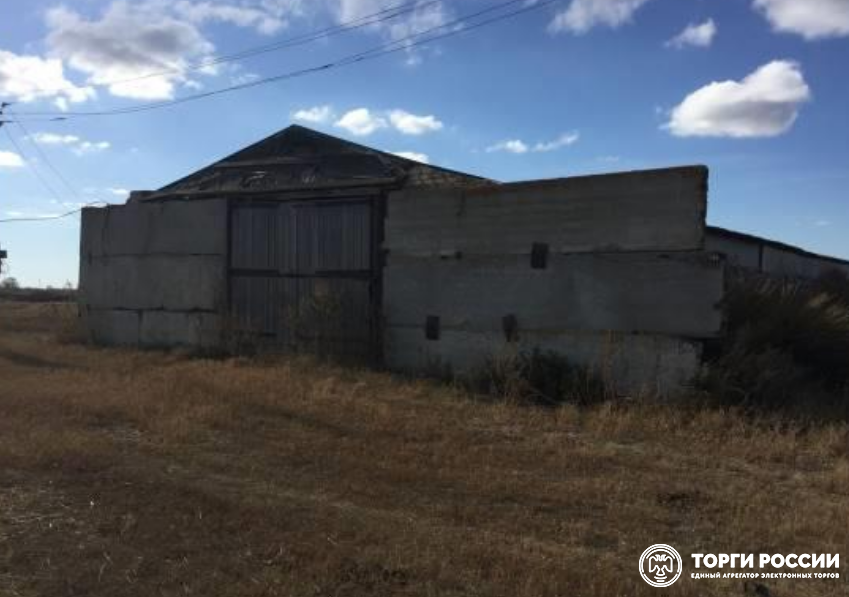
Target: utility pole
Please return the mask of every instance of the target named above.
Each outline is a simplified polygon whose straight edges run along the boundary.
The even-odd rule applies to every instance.
[[[7,102],[0,102],[0,129],[6,122],[3,118],[5,109],[10,105],[12,105]],[[3,260],[7,258],[7,251],[0,249],[0,274],[2,274],[3,268]]]

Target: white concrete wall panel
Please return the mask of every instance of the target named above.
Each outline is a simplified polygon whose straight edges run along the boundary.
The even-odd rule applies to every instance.
[[[194,201],[138,202],[98,209],[84,209],[83,217],[81,252],[86,257],[162,254],[201,255],[225,255],[227,251],[227,205],[225,200],[192,200]]]
[[[552,252],[641,251],[698,250],[703,247],[707,189],[707,169],[701,166],[508,184],[490,187],[467,189],[406,189],[389,196],[385,246],[392,254],[435,255],[459,252],[466,254],[528,254],[534,243],[548,243]]]
[[[139,345],[140,319],[140,313],[136,311],[105,309],[87,309],[82,312],[84,324],[92,341],[98,344],[125,346],[135,346]]]
[[[725,256],[729,265],[756,270],[760,267],[760,244],[745,240],[714,233],[708,231],[706,235],[705,244],[705,250],[722,254]]]
[[[83,305],[105,309],[162,309],[182,311],[195,310],[219,311],[223,306],[226,288],[225,258],[221,256],[151,255],[147,256],[120,256],[83,259],[84,284],[80,287],[80,300]]]
[[[143,311],[141,317],[139,343],[144,346],[157,347],[182,346],[189,346],[199,348],[209,348],[217,346],[221,339],[221,319],[219,315],[210,313],[159,311]]]
[[[815,278],[833,270],[838,270],[849,275],[849,266],[835,261],[797,253],[792,251],[765,245],[763,259],[763,271],[770,275],[786,277]]]
[[[439,372],[462,376],[471,375],[487,366],[488,361],[508,358],[520,352],[528,353],[534,349],[553,351],[564,356],[574,364],[586,367],[609,383],[621,394],[671,395],[683,392],[699,370],[701,359],[701,347],[699,343],[661,336],[635,335],[595,332],[520,333],[518,342],[507,343],[501,334],[492,332],[444,331],[438,340],[427,340],[423,329],[402,328],[389,326],[386,331],[386,360],[389,367],[396,370],[411,372]]]
[[[384,314],[389,326],[423,327],[427,315],[439,316],[442,326],[447,329],[483,332],[500,330],[503,316],[515,315],[520,331],[609,330],[623,332],[645,332],[695,338],[717,337],[722,329],[722,313],[719,305],[724,293],[724,263],[706,254],[607,253],[550,256],[547,269],[531,269],[529,256],[491,256],[456,259],[419,258],[390,255],[384,276]]]

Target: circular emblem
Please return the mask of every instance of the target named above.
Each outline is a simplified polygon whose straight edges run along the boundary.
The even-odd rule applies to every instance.
[[[639,562],[639,568],[641,576],[649,585],[660,588],[670,586],[679,579],[683,569],[682,560],[678,552],[671,546],[664,544],[655,544],[644,551]]]

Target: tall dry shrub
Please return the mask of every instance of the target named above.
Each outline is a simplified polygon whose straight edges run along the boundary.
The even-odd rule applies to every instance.
[[[835,274],[810,282],[758,278],[739,274],[732,279],[724,304],[727,328],[727,334],[713,349],[703,382],[710,393],[726,402],[756,407],[815,406],[843,401],[849,384],[849,282]]]
[[[471,389],[498,398],[526,404],[556,405],[566,403],[585,405],[600,403],[613,397],[613,392],[600,374],[588,368],[576,365],[557,352],[535,350],[528,352],[490,357],[485,364],[470,380]]]

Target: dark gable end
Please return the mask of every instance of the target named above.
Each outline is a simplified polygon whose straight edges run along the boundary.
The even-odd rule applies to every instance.
[[[493,184],[488,180],[475,176],[413,161],[299,126],[293,125],[186,177],[164,187],[149,196],[153,198],[171,195],[190,195],[195,193],[240,192],[269,192],[340,186],[373,186],[399,188],[414,186],[476,186]]]

